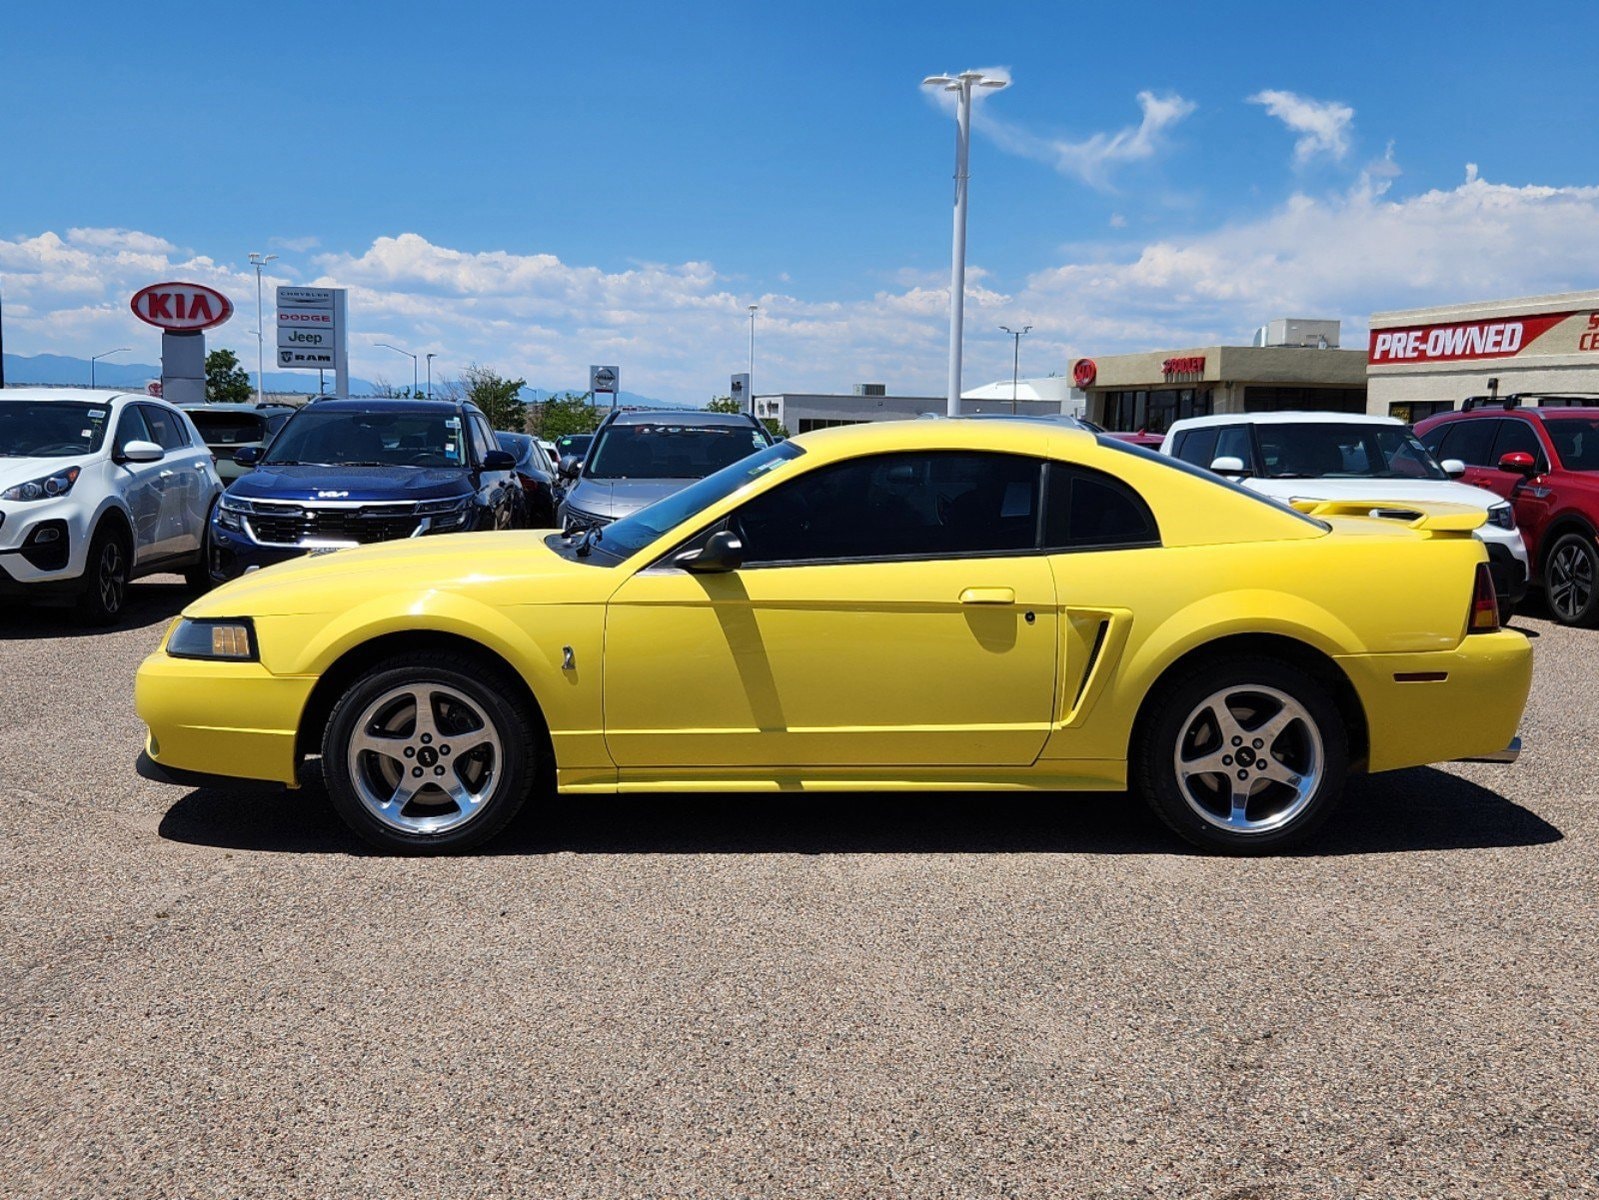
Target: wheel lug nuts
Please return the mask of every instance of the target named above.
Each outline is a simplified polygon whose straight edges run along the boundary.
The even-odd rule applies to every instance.
[[[1231,755],[1224,755],[1222,760],[1225,765],[1232,765],[1233,759]]]
[[[446,773],[443,765],[434,767],[434,774],[437,776],[442,776]]]
[[[421,767],[413,768],[413,777],[421,777],[423,773],[423,769]]]
[[[420,741],[424,744],[429,744],[433,741],[431,735],[427,733],[423,733],[420,738]]]
[[[1248,776],[1248,772],[1245,770],[1238,770],[1237,775],[1240,780],[1246,780]]]
[[[410,758],[415,756],[415,748],[407,746],[403,752],[405,757]]]
[[[1256,738],[1253,742],[1253,747],[1260,750],[1264,745],[1263,740]]]
[[[450,752],[450,748],[448,744],[440,744],[439,751],[440,755],[448,755]]]
[[[1233,746],[1240,746],[1242,743],[1242,738],[1235,736],[1231,740]]]

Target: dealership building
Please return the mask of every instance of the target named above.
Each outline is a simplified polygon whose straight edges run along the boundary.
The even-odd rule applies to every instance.
[[[795,435],[822,428],[879,421],[916,419],[931,412],[942,416],[948,408],[945,396],[889,395],[885,384],[858,384],[851,394],[786,393],[755,396],[755,410],[757,417],[772,418]],[[1070,383],[1063,377],[1017,381],[1014,391],[1010,380],[963,392],[961,406],[962,415],[1010,414],[1055,416],[1072,411]]]
[[[1436,412],[1455,409],[1469,396],[1507,397],[1522,394],[1548,394],[1599,401],[1599,290],[1379,313],[1372,316],[1368,360],[1369,411],[1417,421]]]
[[[1340,349],[1338,320],[1276,319],[1256,332],[1253,345],[1196,347],[1072,360],[1071,381],[1086,393],[1086,416],[1111,431],[1164,432],[1176,419],[1215,414],[1296,410],[1363,412],[1367,407],[1367,352]]]

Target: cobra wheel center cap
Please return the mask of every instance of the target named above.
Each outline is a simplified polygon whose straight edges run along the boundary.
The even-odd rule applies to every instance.
[[[1242,747],[1237,750],[1235,755],[1239,764],[1246,768],[1254,765],[1257,757],[1252,749],[1248,747]]]
[[[438,751],[431,746],[424,746],[417,752],[417,760],[423,767],[430,768],[437,764],[439,757]]]

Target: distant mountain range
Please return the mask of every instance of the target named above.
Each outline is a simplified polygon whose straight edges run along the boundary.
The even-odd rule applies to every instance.
[[[90,386],[90,361],[82,358],[49,354],[26,356],[7,353],[3,356],[5,384],[9,386]],[[142,391],[148,381],[160,378],[160,366],[101,359],[93,366],[96,386]],[[270,371],[265,373],[265,391],[272,393],[316,394],[317,376],[308,371]],[[621,405],[665,408],[680,407],[669,402],[632,393],[620,393]],[[573,389],[551,389],[524,387],[521,394],[525,402],[536,403]],[[378,390],[372,381],[351,377],[350,384],[351,395],[373,395]],[[329,370],[326,381],[332,387],[332,374]]]

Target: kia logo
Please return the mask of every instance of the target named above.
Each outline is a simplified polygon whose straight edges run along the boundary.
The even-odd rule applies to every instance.
[[[218,291],[204,285],[176,282],[152,284],[135,293],[130,302],[131,311],[140,319],[153,326],[175,332],[191,332],[212,328],[228,320],[233,312],[233,303]]]
[[[1076,361],[1072,373],[1074,385],[1080,389],[1086,388],[1092,385],[1097,377],[1097,366],[1093,359],[1083,358]]]

